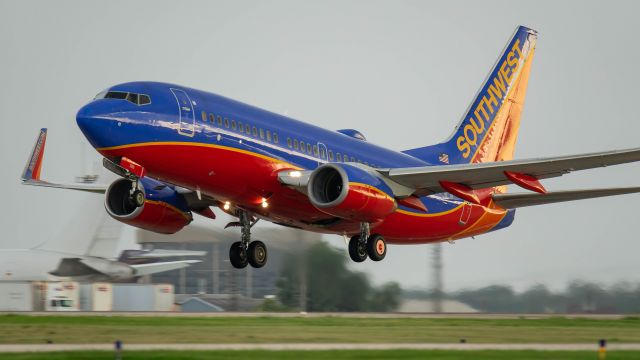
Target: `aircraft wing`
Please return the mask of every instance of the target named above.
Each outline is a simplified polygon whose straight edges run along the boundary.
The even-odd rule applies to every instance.
[[[77,190],[95,193],[105,193],[109,185],[101,184],[66,183],[56,183],[40,180],[41,170],[42,166],[47,133],[47,129],[43,127],[40,132],[33,149],[31,155],[28,159],[27,163],[21,177],[22,183],[25,185],[39,186]]]
[[[628,187],[626,188],[611,188],[599,189],[577,190],[550,192],[542,194],[538,193],[517,193],[493,194],[492,197],[496,204],[503,208],[508,209],[561,202],[587,199],[625,194],[636,193],[640,192],[640,187]]]
[[[472,189],[479,189],[515,183],[506,173],[513,173],[525,175],[536,180],[561,176],[569,172],[640,161],[640,148],[633,149],[574,155],[568,156],[483,163],[402,168],[378,169],[381,174],[399,184],[416,190],[416,195],[422,195],[447,191],[442,186],[442,182],[462,184]]]

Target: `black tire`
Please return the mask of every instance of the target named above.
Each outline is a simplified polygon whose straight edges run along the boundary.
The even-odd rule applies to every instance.
[[[266,264],[267,260],[267,247],[263,242],[259,241],[253,241],[249,243],[248,254],[248,261],[251,266],[255,268],[261,268]]]
[[[380,261],[385,258],[387,250],[386,242],[382,236],[378,234],[372,234],[369,238],[367,242],[367,247],[366,245],[368,255],[371,260],[376,261]]]
[[[135,205],[135,206],[139,207],[143,206],[145,201],[145,197],[143,192],[139,190],[136,190],[132,195],[133,202]]]
[[[367,257],[367,253],[365,243],[360,241],[360,236],[356,235],[350,239],[348,246],[349,257],[355,262],[359,263],[364,261]]]
[[[241,269],[246,267],[248,263],[247,252],[242,245],[242,243],[238,241],[233,243],[230,248],[229,254],[229,258],[230,262],[234,268]]]

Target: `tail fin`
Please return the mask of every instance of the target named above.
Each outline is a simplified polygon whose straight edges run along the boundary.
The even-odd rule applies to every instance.
[[[452,136],[445,142],[435,145],[408,150],[403,152],[433,164],[457,164],[500,161],[512,159],[519,129],[521,112],[524,104],[530,69],[538,32],[523,26],[519,26],[501,54]]]

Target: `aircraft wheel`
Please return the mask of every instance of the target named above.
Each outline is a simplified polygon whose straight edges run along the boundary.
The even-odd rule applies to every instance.
[[[261,268],[266,264],[267,260],[267,250],[266,246],[263,242],[259,241],[253,241],[249,243],[248,254],[248,261],[251,266],[255,268]]]
[[[355,262],[363,262],[367,257],[366,243],[360,241],[360,236],[355,234],[350,240],[348,246],[349,254],[351,259]]]
[[[132,196],[132,197],[134,204],[138,207],[140,207],[144,205],[145,199],[143,192],[139,190],[135,190]]]
[[[229,255],[229,259],[232,266],[238,269],[241,269],[246,267],[248,263],[247,252],[240,241],[233,243],[230,248]]]
[[[386,243],[384,239],[381,235],[377,234],[372,234],[368,239],[366,247],[368,255],[373,261],[379,261],[385,258],[387,249]]]

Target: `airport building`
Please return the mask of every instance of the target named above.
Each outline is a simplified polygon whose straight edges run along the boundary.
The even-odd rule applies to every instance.
[[[322,235],[283,227],[256,227],[252,232],[252,238],[265,242],[268,246],[268,262],[263,268],[255,269],[249,266],[243,269],[234,269],[228,259],[229,246],[240,238],[237,227],[223,230],[192,225],[173,235],[161,235],[142,230],[136,231],[136,241],[147,249],[206,251],[207,255],[197,258],[201,262],[182,269],[153,274],[142,281],[150,283],[173,284],[176,294],[176,302],[181,303],[195,297],[210,304],[212,309],[217,307],[230,311],[242,311],[251,310],[260,305],[264,298],[277,294],[277,283],[283,263],[287,257],[302,251],[315,242],[322,240]]]

